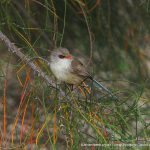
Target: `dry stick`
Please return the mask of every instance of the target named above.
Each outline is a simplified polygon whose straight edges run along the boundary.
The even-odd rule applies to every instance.
[[[0,38],[4,43],[7,47],[9,51],[16,55],[22,60],[34,71],[40,76],[51,86],[57,89],[58,88],[54,82],[40,69],[32,62],[31,62],[29,58],[21,52],[19,48],[16,47],[14,43],[13,43],[8,39],[6,35],[4,35],[0,30]],[[65,96],[65,93],[60,89],[59,89],[61,93],[61,95]]]

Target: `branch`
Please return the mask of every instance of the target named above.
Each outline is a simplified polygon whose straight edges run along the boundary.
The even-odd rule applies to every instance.
[[[32,62],[30,60],[30,58],[29,58],[21,52],[19,48],[16,47],[14,43],[13,43],[8,39],[6,35],[4,35],[0,30],[0,40],[4,42],[3,43],[7,46],[8,50],[9,51],[13,53],[13,54],[17,56],[23,61],[34,71],[40,76],[51,86],[57,89],[58,88],[54,82],[39,68]],[[63,96],[65,95],[65,94],[61,89],[60,91]]]

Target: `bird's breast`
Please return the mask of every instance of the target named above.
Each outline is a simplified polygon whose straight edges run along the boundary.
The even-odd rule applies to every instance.
[[[53,62],[50,64],[51,70],[55,76],[58,80],[63,81],[67,83],[74,84],[79,84],[82,80],[82,78],[81,77],[77,75],[72,73],[71,70],[71,61],[65,60],[61,61],[59,61],[55,63]]]
[[[51,69],[53,73],[56,77],[58,79],[62,81],[65,81],[68,77],[70,71],[71,63],[70,61],[66,60],[61,60],[63,61],[59,61],[55,63],[56,62],[52,62],[50,65]]]

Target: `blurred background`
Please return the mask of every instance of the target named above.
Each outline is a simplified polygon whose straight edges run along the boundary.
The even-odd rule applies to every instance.
[[[96,79],[102,82],[113,91],[118,93],[120,104],[115,104],[109,101],[109,104],[102,103],[97,105],[100,107],[95,110],[95,106],[91,106],[87,110],[82,108],[84,117],[80,114],[80,110],[77,111],[81,116],[79,117],[73,108],[74,117],[79,119],[84,129],[85,115],[89,120],[90,115],[85,113],[97,111],[100,109],[101,115],[101,120],[106,119],[105,125],[109,128],[119,128],[119,136],[116,141],[122,142],[137,143],[138,139],[146,143],[149,139],[149,126],[150,122],[149,118],[150,78],[150,0],[130,0],[122,1],[118,0],[114,1],[110,0],[31,0],[0,0],[0,29],[24,54],[30,58],[38,56],[48,59],[51,51],[56,47],[66,47],[76,56],[81,56],[88,60],[91,72]],[[37,135],[42,137],[44,131],[40,129],[45,128],[48,135],[45,141],[39,140],[40,145],[47,147],[50,138],[52,139],[51,144],[52,148],[59,145],[65,149],[66,146],[70,148],[79,148],[82,143],[88,143],[90,138],[89,134],[95,139],[94,143],[99,142],[104,143],[108,143],[113,140],[104,139],[100,136],[98,131],[94,132],[90,130],[86,131],[87,135],[82,135],[84,140],[78,138],[80,134],[73,129],[77,128],[78,121],[74,119],[73,123],[69,122],[66,130],[65,138],[62,136],[55,138],[56,134],[56,126],[58,132],[62,131],[60,125],[66,126],[63,119],[71,113],[71,105],[65,104],[60,108],[58,103],[53,104],[53,108],[46,108],[45,101],[43,105],[43,100],[58,99],[50,95],[52,90],[45,85],[41,85],[41,81],[38,77],[34,77],[34,83],[30,82],[29,77],[31,72],[31,78],[36,75],[23,64],[25,63],[7,50],[6,46],[1,41],[0,46],[0,80],[1,84],[0,89],[0,111],[2,112],[0,118],[1,136],[0,140],[1,146],[9,147],[19,145],[18,140],[16,140],[16,145],[12,142],[4,142],[10,134],[13,135],[12,128],[19,131],[19,139],[20,143],[24,143],[29,147],[33,146],[36,141],[32,142],[31,137],[34,138],[34,134],[23,138],[25,134],[24,127],[26,123],[23,118],[31,118],[30,126],[39,124],[40,127],[35,136],[37,142]],[[49,112],[52,116],[53,120],[50,125],[52,126],[52,131],[49,131],[44,125],[46,119],[40,119],[44,116],[48,116]],[[104,106],[106,111],[110,118],[107,121],[108,116],[102,115]],[[86,122],[88,128],[98,125],[96,123],[91,124]],[[40,66],[47,72],[48,68],[40,62]],[[16,116],[19,111],[20,117],[20,123]],[[114,107],[114,112],[108,111],[110,107]],[[26,99],[25,104],[21,104],[23,99]],[[27,108],[29,108],[26,115],[24,113]],[[119,122],[113,125],[109,122]],[[6,96],[8,98],[4,104]],[[118,120],[113,120],[115,116]],[[122,125],[117,125],[122,121]],[[30,83],[27,87],[26,82]],[[49,134],[53,133],[52,138]],[[35,112],[40,110],[39,114]],[[17,130],[16,123],[19,126]],[[71,139],[71,130],[73,134]],[[55,125],[55,118],[57,120]],[[51,112],[48,110],[54,110]],[[52,124],[54,124],[54,129]]]

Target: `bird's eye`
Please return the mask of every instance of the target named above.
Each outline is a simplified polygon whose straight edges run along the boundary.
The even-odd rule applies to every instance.
[[[60,58],[62,59],[66,57],[63,55],[59,55],[59,59]]]

